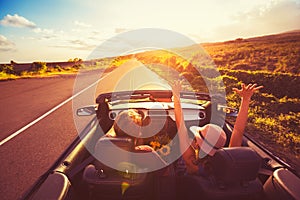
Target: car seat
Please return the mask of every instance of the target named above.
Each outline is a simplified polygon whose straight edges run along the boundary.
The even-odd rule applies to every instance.
[[[258,173],[261,163],[261,158],[255,151],[248,147],[236,147],[232,148],[222,148],[217,151],[214,156],[210,157],[205,168],[207,173],[207,177],[193,175],[189,175],[181,178],[183,183],[180,183],[184,188],[183,193],[187,194],[190,193],[194,193],[194,197],[198,195],[200,199],[207,199],[211,200],[224,199],[260,199],[263,193],[263,188],[261,183],[258,179]],[[189,185],[193,185],[194,191],[189,187]],[[186,186],[182,185],[183,184],[188,185]]]

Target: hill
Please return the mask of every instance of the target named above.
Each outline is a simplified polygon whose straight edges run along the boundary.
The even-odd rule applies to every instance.
[[[214,61],[219,68],[223,68],[237,70],[263,70],[273,72],[290,73],[300,75],[300,70],[299,66],[300,62],[300,30],[289,32],[284,33],[245,39],[239,38],[237,40],[215,43],[207,43],[202,45]]]

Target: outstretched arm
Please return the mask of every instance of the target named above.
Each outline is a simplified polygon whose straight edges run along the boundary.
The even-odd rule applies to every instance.
[[[187,129],[184,122],[184,118],[180,101],[180,92],[182,88],[181,86],[182,82],[180,81],[175,81],[173,85],[172,84],[172,89],[174,101],[174,111],[176,124],[177,126],[180,143],[180,148],[182,153],[187,149],[189,145]]]
[[[195,157],[195,153],[192,148],[189,140],[188,133],[187,129],[185,125],[184,118],[180,101],[180,94],[182,82],[180,81],[175,81],[175,82],[172,86],[173,95],[174,101],[174,110],[176,123],[178,131],[178,133],[180,148],[181,153],[186,165],[188,174],[192,174],[198,172],[198,166],[193,163],[193,162],[196,158]]]
[[[259,90],[260,89],[264,87],[262,86],[258,86],[257,88],[257,84],[250,84],[246,86],[244,85],[246,84],[242,84],[242,88],[241,89],[233,88],[233,91],[240,95],[241,99],[241,104],[239,112],[235,123],[230,142],[229,147],[232,147],[241,146],[242,142],[243,134],[247,123],[248,115],[248,111],[251,98],[254,92]]]

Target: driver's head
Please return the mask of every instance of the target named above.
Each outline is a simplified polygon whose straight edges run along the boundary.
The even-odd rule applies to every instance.
[[[141,133],[140,132],[142,124],[142,117],[136,110],[132,109],[128,110],[126,110],[121,112],[116,118],[114,123],[114,127],[113,127],[117,137],[123,137],[128,136],[132,138],[139,138]]]
[[[193,133],[197,143],[200,148],[205,155],[208,155],[213,156],[216,152],[216,151],[224,146],[226,141],[226,134],[222,128],[214,124],[208,124],[202,127],[194,126],[190,127],[191,132]]]

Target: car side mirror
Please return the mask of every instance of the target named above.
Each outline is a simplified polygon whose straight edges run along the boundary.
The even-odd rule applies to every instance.
[[[96,114],[96,106],[92,105],[94,106],[88,106],[77,109],[76,113],[78,117],[79,116],[90,116]]]
[[[218,105],[218,111],[223,112],[226,114],[226,117],[237,117],[238,113],[238,109],[226,106],[220,105]]]

